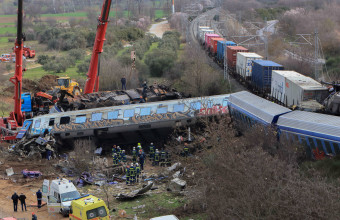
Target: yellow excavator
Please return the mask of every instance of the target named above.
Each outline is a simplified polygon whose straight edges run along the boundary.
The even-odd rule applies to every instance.
[[[66,92],[75,96],[80,95],[82,91],[78,83],[70,79],[71,78],[67,76],[65,77],[61,77],[57,78],[57,82],[58,86],[55,86],[54,89],[57,89],[66,91]]]

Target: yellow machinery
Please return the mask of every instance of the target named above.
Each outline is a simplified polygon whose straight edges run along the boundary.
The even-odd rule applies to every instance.
[[[71,80],[70,77],[58,77],[57,80],[58,86],[53,87],[56,89],[64,90],[70,94],[74,95],[76,96],[81,94],[82,90],[80,88],[78,83],[74,81]]]
[[[69,219],[72,220],[110,220],[109,211],[104,201],[92,195],[89,195],[75,200],[72,200],[71,207],[71,212],[69,215]]]

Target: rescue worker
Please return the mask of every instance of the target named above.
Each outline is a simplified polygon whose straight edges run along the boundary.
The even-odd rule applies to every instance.
[[[118,165],[119,161],[118,157],[116,153],[114,153],[113,158],[113,165]]]
[[[122,90],[126,90],[126,79],[125,75],[121,78]]]
[[[142,151],[142,148],[141,143],[138,143],[137,147],[137,151],[140,152],[141,149]]]
[[[160,159],[161,165],[165,165],[166,159],[166,154],[167,154],[165,150],[163,149],[160,153]]]
[[[184,145],[183,152],[185,157],[188,157],[189,155],[189,148],[187,143],[184,143]]]
[[[159,165],[160,155],[158,150],[157,148],[154,156],[154,163],[153,164],[157,166]]]
[[[137,154],[136,147],[133,147],[132,153],[132,157],[133,163],[136,163],[137,159]]]
[[[132,162],[129,170],[130,174],[130,184],[134,184],[135,183],[136,171],[134,166]]]
[[[140,96],[139,101],[139,103],[145,103],[145,101],[143,97],[144,96]]]
[[[37,220],[37,217],[33,211],[32,214],[32,220]]]
[[[144,169],[145,159],[145,152],[144,154],[143,150],[140,150],[139,156],[140,154],[139,159],[139,161],[141,169],[142,171]]]
[[[120,146],[117,146],[117,155],[120,162],[121,160],[121,151],[122,153]]]
[[[138,183],[139,181],[140,174],[141,172],[141,168],[137,162],[136,164],[136,179]]]
[[[122,150],[121,157],[122,162],[126,163],[127,162],[127,158],[125,152],[125,150]]]
[[[131,166],[127,165],[126,169],[125,173],[126,171],[126,184],[127,186],[130,182],[130,167]]]
[[[41,194],[40,188],[36,193],[38,206],[39,210],[41,208],[42,196],[42,192]]]
[[[117,148],[116,145],[113,145],[112,150],[112,157],[114,154],[115,153],[117,152]]]
[[[155,149],[155,147],[152,142],[149,147],[149,160],[152,161],[154,157]]]
[[[14,212],[17,212],[17,208],[19,197],[16,192],[12,195],[11,200],[12,198],[13,202]]]
[[[144,100],[146,100],[147,94],[147,84],[145,80],[144,83],[142,85],[143,89],[142,94]]]
[[[171,153],[169,152],[167,152],[167,155],[166,158],[167,156],[166,163],[167,166],[171,166]]]

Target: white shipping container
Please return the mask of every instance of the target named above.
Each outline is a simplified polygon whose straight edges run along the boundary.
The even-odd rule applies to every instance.
[[[198,27],[197,38],[200,39],[200,36],[203,30],[205,30],[212,29],[208,26],[200,26]]]
[[[294,71],[285,71],[273,70],[272,73],[271,92],[271,96],[282,103],[288,106],[301,105],[303,101],[315,100],[321,103],[328,95],[328,89],[320,84],[320,83],[309,77],[303,75]]]
[[[245,79],[248,80],[251,78],[252,74],[252,61],[255,60],[263,59],[263,57],[255,53],[247,52],[238,52],[237,55],[236,72]]]
[[[212,29],[203,29],[200,33],[200,40],[201,42],[205,42],[205,34],[213,34],[216,32]]]

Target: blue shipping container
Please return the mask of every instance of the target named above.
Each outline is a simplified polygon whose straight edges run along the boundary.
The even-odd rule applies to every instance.
[[[218,41],[217,46],[217,57],[218,61],[223,62],[224,58],[225,48],[228,46],[236,46],[236,43],[235,43],[231,41]]]
[[[271,84],[272,70],[283,70],[284,68],[283,66],[272,61],[266,60],[254,60],[252,63],[252,84],[257,90],[265,92],[270,92],[271,86]]]

